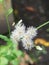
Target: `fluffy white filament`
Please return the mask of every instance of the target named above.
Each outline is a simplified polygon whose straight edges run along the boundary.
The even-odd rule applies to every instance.
[[[21,20],[15,25],[15,29],[11,34],[10,38],[12,39],[13,43],[16,43],[20,41],[21,39],[23,47],[28,50],[29,50],[33,49],[31,48],[34,47],[34,44],[32,39],[37,35],[37,29],[32,26],[27,28],[27,30],[25,30],[26,27],[25,26],[22,22],[22,20]]]
[[[12,31],[12,33],[10,37],[12,40],[13,41],[15,42],[13,43],[19,42],[17,41],[21,41],[20,40],[23,36],[25,33],[25,27],[23,23],[22,25],[22,21],[21,19],[18,23],[18,24],[15,25],[15,29],[16,30]]]

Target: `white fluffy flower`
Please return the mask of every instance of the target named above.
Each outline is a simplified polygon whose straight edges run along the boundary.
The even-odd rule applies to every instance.
[[[31,48],[34,47],[33,40],[32,40],[37,34],[37,29],[32,26],[26,29],[28,30],[25,30],[25,27],[23,23],[22,24],[22,20],[21,20],[15,25],[15,29],[12,33],[10,37],[14,44],[15,43],[16,43],[20,41],[21,40],[24,48],[28,50],[29,50],[33,49]]]
[[[22,18],[15,26],[16,29],[22,26],[23,25],[22,20]]]
[[[24,49],[29,50],[31,50],[34,46],[33,41],[30,39],[23,38],[22,40],[22,44],[24,48]]]
[[[15,25],[15,29],[12,33],[10,37],[12,40],[13,41],[16,43],[16,42],[20,41],[20,40],[23,36],[25,33],[25,27],[23,23],[22,25],[22,21],[21,19],[18,23],[18,24]]]
[[[26,35],[32,39],[37,35],[37,29],[32,26],[28,28],[27,29]]]
[[[11,36],[10,34],[10,39],[11,39],[13,43],[17,43],[17,41],[16,37],[17,39],[16,34],[15,32],[12,32]]]
[[[37,35],[37,31],[36,28],[35,28],[32,26],[28,28],[22,39],[22,43],[24,48],[28,50],[28,49],[31,50],[34,46],[33,40],[32,39]]]

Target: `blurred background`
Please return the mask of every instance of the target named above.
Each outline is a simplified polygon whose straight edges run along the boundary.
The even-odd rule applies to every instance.
[[[12,7],[14,11],[13,11],[12,15],[9,17],[9,21],[11,21],[10,26],[11,26],[10,28],[11,28],[12,31],[14,27],[11,26],[12,23],[15,21],[16,24],[21,19],[23,20],[23,22],[27,28],[28,26],[34,26],[34,27],[38,27],[40,25],[46,22],[49,21],[49,0],[11,0],[11,2],[10,3],[12,4]],[[36,38],[36,39],[39,38],[46,40],[47,42],[49,42],[49,24],[43,27],[41,29],[38,30],[38,34]],[[49,47],[45,47],[47,51],[47,54],[46,55],[42,55],[43,58],[42,58],[42,60],[40,60],[40,63],[38,63],[39,65],[49,65]],[[5,34],[5,35],[8,34],[8,31],[7,31],[7,26],[5,26],[6,23],[4,24],[0,22],[0,32],[1,34]],[[3,17],[3,21],[4,21],[4,17]],[[0,11],[1,11],[1,8],[0,8]],[[2,20],[0,20],[1,22]],[[8,1],[8,0],[7,0]],[[0,13],[1,13],[1,12]],[[6,21],[6,20],[5,21]],[[2,24],[3,24],[3,25]],[[3,25],[4,25],[4,26]],[[5,28],[4,28],[5,27]],[[34,65],[35,65],[35,64]]]

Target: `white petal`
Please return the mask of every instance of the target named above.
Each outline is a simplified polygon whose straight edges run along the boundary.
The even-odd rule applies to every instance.
[[[30,39],[23,38],[22,41],[23,47],[27,50],[31,50],[32,48],[33,47],[34,47],[33,41]]]
[[[36,46],[36,49],[39,50],[43,50],[40,46]]]

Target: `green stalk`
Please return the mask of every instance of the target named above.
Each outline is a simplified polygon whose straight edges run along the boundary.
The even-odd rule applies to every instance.
[[[37,30],[48,24],[49,24],[49,21],[37,27]]]
[[[8,16],[6,16],[6,20],[8,28],[9,35],[10,37],[10,27],[8,19]]]
[[[3,0],[2,4],[5,12],[6,22],[8,27],[9,37],[10,35],[10,27],[7,14],[6,13],[7,11],[5,7],[5,3],[4,0]]]

